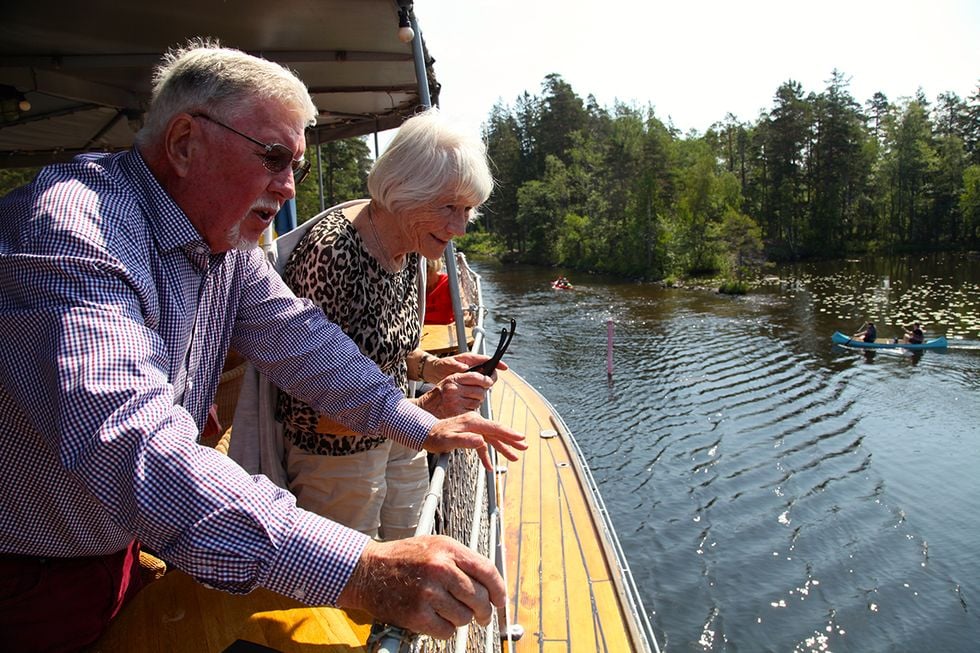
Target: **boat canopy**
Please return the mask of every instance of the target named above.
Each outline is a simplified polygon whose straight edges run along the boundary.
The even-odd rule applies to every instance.
[[[412,45],[399,39],[400,18],[416,28],[410,0],[256,0],[134,2],[130,0],[49,0],[42,2],[4,3],[0,25],[0,167],[39,166],[93,150],[113,151],[130,148],[150,99],[152,69],[165,51],[194,37],[214,37],[224,44],[280,63],[296,71],[308,86],[319,112],[317,124],[308,131],[309,145],[396,128],[422,104],[437,104],[438,86],[424,42],[419,38],[431,98],[420,98]]]

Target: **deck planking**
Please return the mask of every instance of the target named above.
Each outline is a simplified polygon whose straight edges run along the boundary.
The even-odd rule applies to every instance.
[[[604,533],[604,527],[594,505],[586,479],[562,429],[552,422],[553,409],[535,390],[513,372],[498,370],[498,379],[491,394],[492,418],[526,434],[530,448],[516,462],[506,462],[506,473],[498,475],[502,505],[507,582],[510,595],[508,609],[510,620],[521,625],[525,631],[523,638],[511,644],[513,653],[605,652],[614,653],[645,649],[634,645],[632,625],[609,561],[614,558]],[[558,437],[542,438],[541,432],[558,430]]]

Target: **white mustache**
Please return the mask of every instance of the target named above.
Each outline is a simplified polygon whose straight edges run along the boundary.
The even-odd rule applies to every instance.
[[[277,214],[281,207],[277,204],[266,205],[264,204],[258,204],[253,206],[251,210],[254,212],[265,213],[269,213],[273,215]]]

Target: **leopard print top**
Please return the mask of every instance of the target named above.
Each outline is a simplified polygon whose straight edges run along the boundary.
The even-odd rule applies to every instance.
[[[418,317],[418,289],[419,255],[413,252],[407,256],[404,268],[398,273],[390,273],[368,252],[358,232],[341,211],[337,210],[322,218],[299,243],[288,260],[284,274],[285,281],[297,296],[309,298],[357,344],[362,352],[376,362],[383,372],[392,376],[397,386],[406,392],[408,388],[407,355],[417,347],[420,339],[420,321]],[[293,444],[307,452],[324,455],[349,455],[377,447],[386,439],[379,436],[356,436],[317,433],[319,414],[307,404],[280,392],[278,414],[284,426],[284,434]]]

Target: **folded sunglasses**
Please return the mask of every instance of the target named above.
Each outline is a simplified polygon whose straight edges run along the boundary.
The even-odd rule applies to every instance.
[[[467,370],[469,372],[477,371],[486,376],[491,376],[506,351],[515,332],[516,328],[516,319],[510,318],[510,331],[505,328],[501,330],[501,337],[494,354],[490,359]]]

